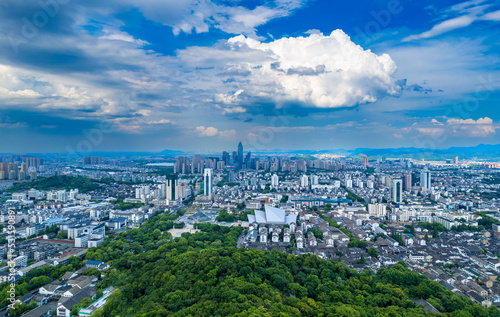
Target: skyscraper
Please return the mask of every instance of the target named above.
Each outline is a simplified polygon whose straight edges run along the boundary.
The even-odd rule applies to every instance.
[[[409,173],[404,176],[404,189],[406,190],[410,190],[412,187],[412,175],[413,174]]]
[[[454,164],[457,165],[458,163],[458,156],[455,156],[454,159]]]
[[[170,174],[172,175],[167,175],[166,184],[166,194],[167,204],[168,202],[169,201],[175,201],[179,199],[178,186],[178,182],[177,175],[175,174]]]
[[[211,198],[212,194],[212,169],[208,168],[205,168],[204,171],[204,196],[207,197]]]
[[[242,168],[243,164],[243,146],[241,142],[239,142],[238,147],[238,167],[241,168]]]
[[[191,173],[201,173],[202,169],[201,155],[199,154],[195,154],[193,157],[191,169]]]
[[[391,193],[391,197],[393,202],[401,202],[402,200],[402,180],[400,179],[394,179],[392,180]]]
[[[227,151],[223,151],[222,154],[222,160],[225,164],[226,165],[230,165],[230,157],[228,152]]]
[[[420,181],[421,187],[425,188],[426,189],[430,189],[431,187],[431,172],[426,169],[424,169],[421,173],[420,177]]]

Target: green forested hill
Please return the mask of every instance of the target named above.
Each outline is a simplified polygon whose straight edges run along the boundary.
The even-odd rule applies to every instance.
[[[114,241],[106,241],[100,248],[88,251],[87,259],[100,259],[110,261],[114,268],[101,283],[100,288],[111,284],[119,288],[110,298],[103,309],[98,310],[95,316],[301,316],[466,316],[474,317],[487,316],[500,316],[500,312],[495,308],[486,309],[452,292],[422,275],[408,270],[402,262],[389,269],[382,269],[375,275],[370,271],[359,273],[349,269],[341,263],[323,260],[314,255],[295,256],[275,251],[268,252],[235,248],[237,238],[243,228],[230,228],[211,225],[202,225],[203,232],[184,235],[171,241],[168,233],[160,231],[172,217],[156,216],[143,227],[122,234]],[[425,298],[442,313],[431,314],[414,304],[411,299]]]
[[[51,177],[40,178],[35,181],[17,183],[8,191],[13,192],[27,190],[34,188],[40,190],[69,189],[79,189],[79,192],[84,193],[94,190],[98,189],[100,186],[95,183],[89,178],[81,176],[56,175]]]

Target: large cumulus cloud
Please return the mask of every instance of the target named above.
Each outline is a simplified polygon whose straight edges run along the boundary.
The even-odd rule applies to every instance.
[[[241,35],[230,39],[226,42],[214,47],[192,47],[180,52],[179,57],[183,62],[195,69],[203,68],[207,71],[191,75],[191,83],[201,88],[211,88],[217,91],[214,100],[221,103],[237,105],[250,104],[255,98],[266,99],[279,105],[291,102],[310,107],[329,108],[350,107],[375,101],[386,96],[395,96],[401,91],[393,76],[396,70],[396,65],[389,55],[385,54],[378,55],[353,43],[343,31],[335,30],[329,36],[319,33],[311,34],[305,37],[294,37],[278,39],[267,43]],[[222,81],[214,81],[211,76],[205,76],[211,72],[218,75]]]

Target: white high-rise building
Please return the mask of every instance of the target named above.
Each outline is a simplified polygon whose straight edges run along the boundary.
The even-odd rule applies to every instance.
[[[309,183],[307,175],[303,174],[305,175],[302,175],[300,179],[302,189],[303,188],[305,188],[309,186]]]
[[[318,185],[319,183],[319,177],[316,175],[311,175],[311,185]]]
[[[271,186],[274,187],[278,187],[279,185],[279,176],[275,174],[271,176]]]
[[[352,188],[352,179],[346,179],[346,188]]]
[[[431,173],[426,169],[421,172],[420,179],[421,187],[422,187],[426,189],[430,189],[431,187]]]
[[[206,197],[210,197],[211,199],[212,193],[212,169],[208,168],[205,168],[204,171],[204,196]]]

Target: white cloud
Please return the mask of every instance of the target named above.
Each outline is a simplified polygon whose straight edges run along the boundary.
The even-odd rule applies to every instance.
[[[444,135],[449,136],[463,137],[482,138],[488,137],[496,132],[497,127],[491,118],[486,117],[475,120],[473,119],[462,119],[450,118],[443,122],[441,122],[433,118],[430,123],[415,124],[409,129],[402,129],[401,132],[408,133],[415,131],[422,135],[433,137]]]
[[[435,25],[428,31],[418,34],[408,36],[403,39],[403,41],[409,41],[430,38],[458,29],[468,26],[477,21],[483,20],[486,21],[500,21],[500,11],[496,11],[487,13],[484,12],[492,5],[483,5],[484,0],[480,0],[478,1],[467,1],[453,6],[444,11],[443,17],[445,20]],[[451,18],[450,19],[450,15],[455,17]]]
[[[39,97],[42,95],[37,92],[30,89],[26,89],[14,91],[10,91],[6,88],[0,87],[0,98],[30,98]]]
[[[263,4],[250,9],[237,5],[238,1],[234,1],[232,5],[217,4],[217,1],[205,0],[179,0],[175,1],[145,0],[140,1],[126,0],[128,4],[139,9],[143,13],[146,18],[172,27],[174,34],[187,33],[203,33],[208,32],[211,27],[219,29],[227,33],[238,34],[255,34],[255,28],[266,23],[270,20],[286,16],[304,5],[307,0],[275,0],[267,1]]]
[[[354,44],[342,30],[336,30],[327,36],[317,33],[304,37],[283,38],[266,43],[240,35],[213,47],[193,47],[177,52],[181,61],[194,69],[199,69],[203,67],[207,70],[198,74],[197,78],[191,78],[190,84],[198,88],[215,90],[214,100],[222,103],[245,105],[251,103],[253,98],[271,101],[278,104],[297,102],[312,107],[327,108],[348,107],[375,101],[383,97],[398,94],[400,90],[393,77],[397,66],[388,54],[377,55]],[[211,75],[217,75],[225,79],[231,79],[226,85],[212,79]],[[227,69],[238,70],[237,75],[232,72],[227,73]],[[237,85],[237,93],[232,93]]]
[[[491,118],[485,117],[484,118],[480,118],[476,120],[470,119],[454,119],[456,118],[449,119],[448,118],[447,123],[451,125],[456,125],[460,124],[465,125],[490,125],[494,122],[493,121]]]
[[[228,130],[219,130],[216,128],[212,127],[198,126],[196,129],[200,136],[209,136],[207,137],[217,136],[223,139],[228,140],[235,140],[237,135],[236,130],[232,129]]]
[[[224,108],[222,114],[229,114],[238,113],[242,113],[246,112],[246,109],[242,107],[235,107],[233,108]]]
[[[213,127],[198,126],[197,128],[196,126],[196,131],[198,131],[200,136],[215,136],[219,133],[218,129],[217,129]]]

